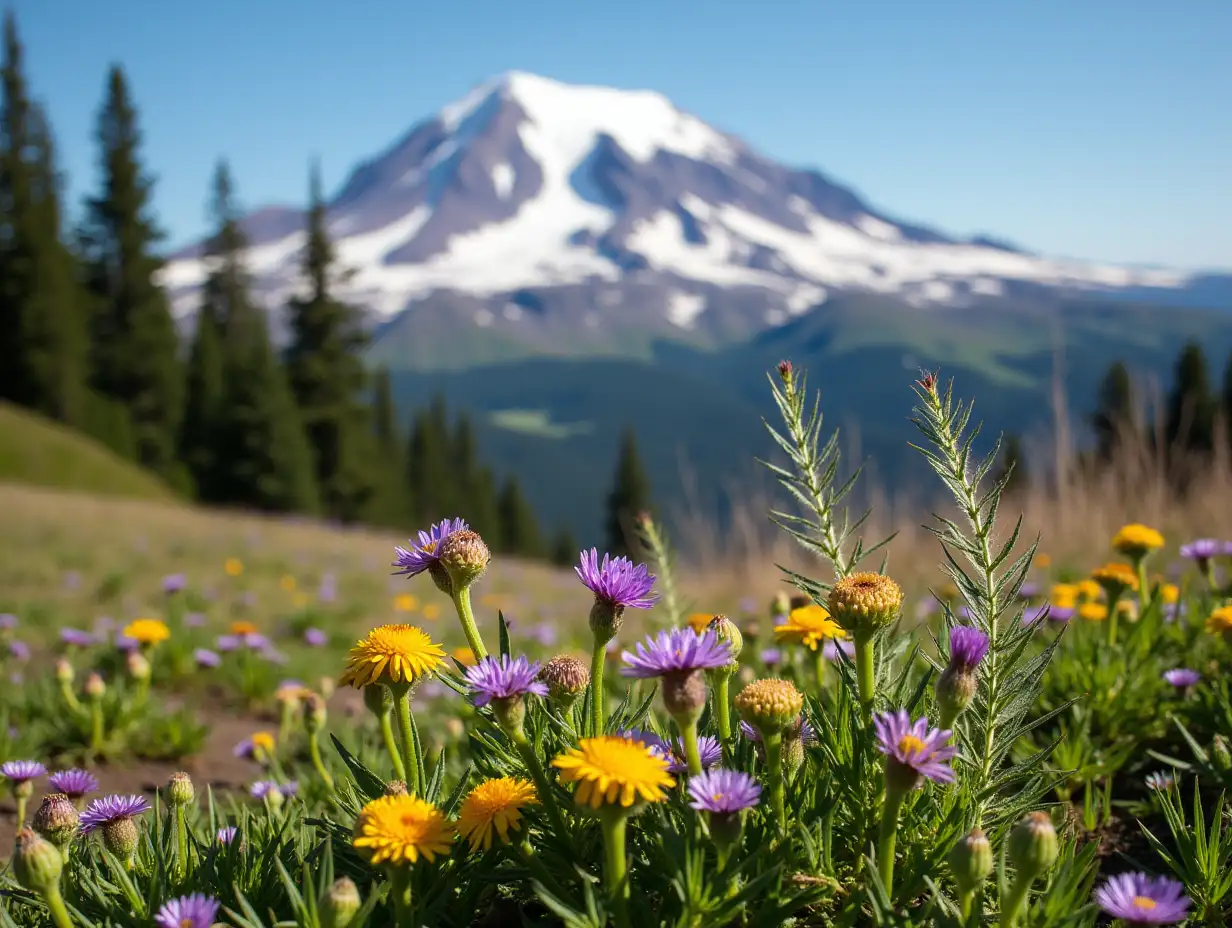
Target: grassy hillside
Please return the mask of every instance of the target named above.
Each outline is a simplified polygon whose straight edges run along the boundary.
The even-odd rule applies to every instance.
[[[121,458],[95,441],[77,432],[20,408],[0,401],[0,481],[30,484],[103,495],[167,501],[173,498],[171,490],[153,476],[136,465]]]

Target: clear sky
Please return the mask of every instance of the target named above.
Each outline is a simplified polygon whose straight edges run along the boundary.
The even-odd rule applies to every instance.
[[[417,122],[492,74],[518,68],[565,81],[651,89],[781,161],[816,168],[853,187],[886,212],[960,234],[988,232],[1045,253],[1129,262],[1232,269],[1232,0],[1186,0],[1173,4],[1143,0],[768,0],[618,0],[11,0],[23,36],[34,94],[48,105],[74,203],[94,181],[93,124],[109,62],[125,66],[141,111],[162,223],[177,245],[203,232],[207,183],[216,157],[229,157],[246,206],[303,200],[309,157],[320,156],[327,186],[337,188],[355,163],[380,151]]]

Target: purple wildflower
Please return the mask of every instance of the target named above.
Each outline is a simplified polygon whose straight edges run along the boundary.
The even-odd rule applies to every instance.
[[[768,667],[773,667],[779,664],[782,659],[782,653],[781,649],[775,648],[766,648],[761,651],[760,658],[763,664]]]
[[[140,649],[140,643],[135,639],[125,635],[120,634],[115,637],[115,644],[118,649],[124,652],[132,652]]]
[[[808,721],[801,719],[798,733],[794,733],[790,730],[784,737],[800,737],[804,745],[809,745],[816,742],[816,732]],[[762,739],[760,733],[745,721],[741,720],[739,724],[739,730],[746,739],[759,744]]]
[[[418,531],[417,545],[413,540],[410,548],[395,546],[397,560],[390,566],[398,567],[393,575],[415,576],[431,568],[439,562],[439,550],[442,542],[454,532],[466,530],[470,527],[462,518],[442,520],[439,524],[434,524],[426,531]]]
[[[81,816],[81,833],[86,834],[112,822],[122,819],[132,818],[151,809],[150,803],[142,796],[136,795],[123,796],[117,795],[110,795],[91,802]]]
[[[263,800],[268,796],[276,793],[281,795],[281,790],[278,784],[271,780],[261,780],[253,783],[249,789],[250,794],[254,799]]]
[[[1201,674],[1194,670],[1186,668],[1176,668],[1164,672],[1163,676],[1166,681],[1175,688],[1184,690],[1194,686],[1201,680]]]
[[[1145,785],[1150,789],[1161,792],[1171,789],[1175,784],[1175,778],[1170,772],[1164,771],[1155,771],[1145,777]]]
[[[986,655],[989,648],[989,640],[987,634],[975,627],[957,625],[951,628],[949,637],[950,655],[950,664],[966,672],[976,667]]]
[[[284,797],[289,798],[295,797],[298,793],[299,786],[298,781],[292,780],[279,786],[279,790]]]
[[[550,647],[554,645],[558,638],[557,632],[554,626],[546,622],[540,622],[531,628],[530,633],[536,642],[544,647]]]
[[[1065,623],[1069,622],[1073,617],[1075,613],[1075,607],[1051,604],[1047,605],[1048,617],[1049,622]]]
[[[753,777],[742,772],[719,768],[710,770],[690,779],[688,789],[691,799],[690,806],[696,810],[717,814],[733,814],[755,806],[760,799],[761,787]]]
[[[521,697],[529,693],[541,696],[547,696],[547,685],[535,679],[541,667],[539,661],[531,662],[524,655],[512,660],[508,655],[501,655],[499,659],[489,656],[465,670],[465,678],[475,693],[474,704],[481,707],[494,700],[503,700]]]
[[[16,786],[20,785],[46,775],[47,771],[45,765],[36,761],[24,760],[8,761],[0,766],[0,773]]]
[[[216,668],[221,665],[222,659],[220,655],[216,652],[205,648],[198,648],[193,652],[194,659],[198,667],[206,669]]]
[[[620,732],[621,736],[644,745],[653,753],[669,762],[668,772],[673,773],[687,772],[688,767],[682,740],[677,737],[670,742],[651,732],[639,729],[628,729]],[[722,756],[722,748],[720,742],[711,736],[698,736],[698,747],[702,768],[708,768],[719,762]]]
[[[1094,892],[1094,900],[1104,912],[1131,925],[1148,925],[1171,924],[1185,920],[1191,903],[1180,882],[1166,877],[1151,877],[1143,873],[1123,873],[1111,877]]]
[[[1018,592],[1018,598],[1029,600],[1039,596],[1041,591],[1038,583],[1028,581],[1023,583]]]
[[[855,650],[855,645],[853,641],[846,639],[832,639],[828,640],[823,644],[822,653],[824,658],[832,662],[837,660],[840,651],[849,658],[854,658]]]
[[[239,636],[231,635],[221,635],[216,639],[215,646],[219,652],[228,653],[239,649],[241,642]]]
[[[308,646],[315,647],[322,647],[328,643],[328,637],[326,633],[320,629],[314,627],[306,629],[303,633],[303,640]]]
[[[182,591],[187,585],[187,581],[185,575],[181,573],[165,575],[162,580],[162,590],[165,595],[172,595]]]
[[[0,631],[4,631],[11,630],[17,626],[18,620],[15,615],[8,613],[0,614]]]
[[[205,614],[200,612],[190,612],[184,615],[183,621],[185,626],[189,628],[199,628],[204,626],[207,622],[207,618]]]
[[[220,907],[219,901],[205,894],[196,893],[171,900],[161,907],[155,917],[155,923],[161,928],[211,928]]]
[[[218,829],[216,836],[216,840],[223,845],[229,846],[238,834],[238,829],[234,826],[226,826]]]
[[[10,657],[19,662],[24,662],[30,660],[31,652],[29,646],[24,642],[17,640],[13,640],[8,643],[8,649]]]
[[[688,673],[725,666],[731,662],[731,643],[719,639],[716,633],[709,628],[700,636],[690,628],[672,628],[637,643],[635,652],[623,651],[621,657],[627,666],[620,669],[625,677],[648,678],[674,673]]]
[[[1232,556],[1232,542],[1208,538],[1196,540],[1181,547],[1180,552],[1181,556],[1201,564],[1219,556]]]
[[[651,592],[656,577],[649,573],[645,564],[635,564],[624,556],[613,558],[605,553],[601,562],[596,548],[581,552],[579,565],[573,569],[585,586],[593,592],[597,601],[611,607],[649,609],[658,601],[658,595]]]
[[[919,777],[926,777],[938,782],[948,783],[954,781],[955,775],[948,763],[957,753],[957,748],[944,744],[953,734],[948,730],[929,729],[927,717],[913,722],[905,709],[892,712],[879,713],[874,721],[879,750],[888,757],[887,763],[915,772],[917,786]]]
[[[321,579],[317,594],[319,602],[326,603],[331,603],[335,601],[337,597],[337,583],[334,573],[326,573]]]
[[[756,614],[758,607],[757,601],[751,597],[746,597],[741,599],[739,606],[741,613],[747,615],[752,615]]]
[[[94,635],[90,633],[76,628],[67,627],[60,630],[60,638],[61,642],[71,647],[89,647],[94,645],[97,641]]]
[[[81,769],[71,769],[52,773],[49,778],[49,782],[55,791],[66,795],[71,799],[77,799],[99,788],[99,781],[90,773]]]

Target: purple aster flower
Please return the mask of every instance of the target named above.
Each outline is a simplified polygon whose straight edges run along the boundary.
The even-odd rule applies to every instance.
[[[740,600],[739,608],[742,614],[749,615],[755,615],[758,610],[758,605],[756,600],[751,597],[745,597]]]
[[[115,644],[118,649],[124,652],[131,652],[140,649],[140,643],[135,639],[125,635],[121,634],[116,636],[115,640]]]
[[[226,826],[218,829],[216,836],[216,840],[222,845],[229,846],[236,837],[238,833],[238,829],[234,826]]]
[[[67,627],[60,630],[60,638],[61,642],[71,647],[90,647],[96,643],[96,639],[94,635],[90,633],[76,628]]]
[[[754,778],[746,773],[720,768],[710,770],[690,779],[688,789],[691,799],[690,806],[696,810],[717,814],[732,814],[751,808],[759,802],[761,787]]]
[[[782,659],[782,651],[777,648],[766,648],[761,651],[760,656],[762,663],[768,667],[773,667],[779,664]]]
[[[318,590],[318,600],[323,603],[331,603],[335,601],[337,597],[337,583],[334,574],[330,573],[326,573],[322,578]]]
[[[242,645],[248,649],[258,651],[266,649],[271,645],[267,637],[259,633],[250,633],[241,636],[240,640]]]
[[[787,624],[789,618],[787,614],[783,613],[777,613],[772,618],[772,622],[775,627],[781,626]]]
[[[642,744],[669,763],[668,772],[673,773],[687,772],[688,767],[682,739],[678,737],[669,742],[654,733],[638,729],[629,729],[620,732],[621,736]],[[708,768],[719,762],[722,757],[721,743],[717,739],[710,736],[699,736],[697,740],[702,767]]]
[[[209,669],[216,668],[221,665],[222,659],[220,655],[216,652],[205,648],[199,648],[194,651],[193,657],[198,667]]]
[[[53,773],[49,778],[49,782],[55,791],[62,793],[75,800],[99,788],[99,781],[90,773],[81,769],[72,769]]]
[[[822,651],[823,657],[832,662],[837,660],[840,651],[849,658],[854,658],[855,650],[855,643],[849,639],[830,639],[823,644]]]
[[[1145,785],[1150,789],[1161,792],[1166,791],[1175,785],[1175,778],[1170,772],[1164,771],[1155,771],[1145,777]]]
[[[1023,583],[1018,592],[1018,597],[1022,599],[1031,599],[1039,596],[1041,591],[1038,583],[1028,581]]]
[[[540,645],[544,647],[550,647],[554,645],[558,639],[557,631],[554,626],[546,622],[541,622],[533,626],[530,632],[534,640]]]
[[[261,780],[253,783],[249,789],[250,794],[254,799],[263,800],[268,796],[276,793],[281,795],[281,790],[278,784],[271,780]]]
[[[80,821],[82,834],[86,834],[110,823],[121,819],[132,818],[151,809],[150,803],[142,796],[136,795],[121,796],[117,795],[109,795],[91,802],[82,814]]]
[[[0,630],[4,631],[11,630],[17,626],[18,620],[14,614],[4,613],[0,615]]]
[[[429,679],[419,687],[417,695],[423,699],[429,700],[438,698],[444,695],[447,691],[445,685],[434,679]]]
[[[303,633],[303,640],[308,646],[315,647],[322,647],[328,643],[328,637],[326,633],[320,629],[316,628],[308,628]]]
[[[17,640],[13,640],[8,643],[8,649],[10,657],[19,662],[24,662],[30,659],[31,652],[29,646],[24,642]]]
[[[658,595],[651,592],[656,577],[649,573],[645,564],[635,564],[624,556],[613,558],[605,553],[601,562],[596,548],[581,552],[580,563],[574,570],[585,586],[593,592],[596,600],[610,607],[648,609],[658,601]]]
[[[1208,538],[1196,540],[1181,547],[1180,552],[1181,556],[1201,564],[1208,562],[1215,557],[1232,555],[1232,542]]]
[[[969,620],[973,617],[971,609],[967,606],[963,605],[956,611],[956,615],[960,618]]]
[[[391,566],[398,568],[393,575],[415,576],[437,565],[439,561],[439,550],[442,542],[452,533],[469,529],[468,524],[461,518],[443,520],[438,524],[430,526],[429,531],[418,531],[417,543],[412,539],[410,548],[395,546],[396,560]]]
[[[948,730],[929,729],[927,717],[913,722],[905,709],[877,714],[875,721],[875,729],[879,750],[887,756],[887,772],[894,766],[904,775],[909,772],[915,776],[912,786],[919,785],[920,776],[939,782],[948,783],[954,781],[955,775],[948,763],[957,753],[957,748],[944,744],[953,734]]]
[[[725,666],[732,661],[730,643],[719,639],[716,633],[709,628],[700,636],[690,628],[672,628],[637,643],[634,652],[624,651],[620,656],[627,666],[621,668],[621,674],[626,677],[649,678],[676,673],[688,673]]]
[[[816,732],[807,720],[801,719],[798,735],[806,746],[816,742]],[[755,743],[760,743],[762,739],[760,733],[745,721],[741,720],[739,724],[739,730],[745,738]],[[790,731],[784,735],[785,739],[797,736]]]
[[[974,669],[985,657],[989,648],[989,640],[987,634],[975,627],[957,625],[951,628],[949,636],[950,658],[950,665],[964,671]]]
[[[1049,622],[1063,623],[1067,623],[1073,618],[1075,611],[1074,607],[1049,604],[1047,608]]]
[[[279,786],[279,790],[284,797],[289,798],[295,797],[298,793],[298,781],[292,780]]]
[[[227,634],[219,636],[215,642],[215,646],[218,651],[224,653],[232,652],[239,649],[241,645],[241,640],[239,636]]]
[[[524,655],[511,660],[508,655],[501,655],[499,659],[489,656],[465,670],[465,679],[475,692],[474,704],[482,707],[493,700],[502,700],[518,698],[530,693],[541,696],[547,696],[547,685],[536,679],[541,667],[540,661],[531,662]]]
[[[211,928],[220,907],[219,901],[209,896],[199,893],[170,900],[161,907],[155,917],[155,923],[161,928]]]
[[[1178,689],[1184,690],[1194,686],[1201,680],[1201,674],[1194,670],[1186,668],[1176,668],[1164,672],[1163,677],[1169,684]]]
[[[1166,877],[1151,877],[1144,873],[1123,873],[1110,878],[1094,892],[1094,900],[1104,912],[1131,925],[1155,925],[1176,923],[1185,919],[1191,903],[1180,882]]]
[[[207,622],[207,618],[205,614],[200,612],[190,612],[184,615],[183,621],[185,626],[189,628],[199,628],[204,626]]]
[[[164,576],[162,580],[162,589],[165,595],[172,595],[182,591],[187,585],[186,576],[181,573],[177,573]]]
[[[0,773],[16,786],[23,784],[43,776],[47,773],[46,766],[36,761],[24,760],[8,761],[0,766]]]

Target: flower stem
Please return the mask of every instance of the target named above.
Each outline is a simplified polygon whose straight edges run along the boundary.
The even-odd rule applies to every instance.
[[[512,739],[533,780],[541,803],[547,812],[555,834],[563,840],[570,834],[542,765],[524,731],[518,730],[512,735]]]
[[[827,662],[825,658],[823,649],[818,648],[814,655],[815,673],[819,696],[824,688],[824,682]]]
[[[854,635],[856,673],[860,702],[866,714],[871,713],[875,691],[875,642],[872,635]]]
[[[565,894],[557,882],[535,851],[528,838],[524,836],[519,845],[521,854],[528,867],[545,887],[555,895],[562,898]]]
[[[101,755],[104,738],[104,728],[101,702],[96,699],[91,702],[91,718],[92,722],[91,733],[91,750],[94,755]]]
[[[70,710],[74,713],[80,713],[82,709],[81,704],[76,695],[72,690],[70,683],[66,681],[60,681],[60,687],[63,699]]]
[[[970,923],[975,893],[975,889],[962,891],[959,895],[959,904],[962,924],[966,925]]]
[[[1140,557],[1136,559],[1135,567],[1137,572],[1139,591],[1139,596],[1141,609],[1144,613],[1151,603],[1151,590],[1148,582],[1146,568],[1146,557]]]
[[[406,866],[390,867],[390,891],[393,898],[395,914],[394,924],[398,926],[412,925],[411,904],[411,875]]]
[[[57,883],[44,891],[43,897],[48,907],[52,920],[56,928],[73,928],[73,923]]]
[[[729,690],[730,675],[722,674],[716,677],[712,689],[716,722],[720,740],[726,752],[729,748],[733,735],[731,721]]]
[[[179,870],[181,877],[187,876],[189,867],[188,860],[188,843],[185,811],[183,805],[177,805],[174,810],[176,834],[176,845]]]
[[[1108,604],[1108,616],[1107,643],[1109,647],[1115,647],[1117,643],[1118,631],[1118,622],[1119,614],[1117,608],[1120,599],[1119,595],[1111,598]]]
[[[590,733],[592,737],[598,737],[604,733],[605,721],[605,693],[603,676],[606,658],[606,641],[601,641],[599,636],[596,636],[593,644],[591,667],[591,708]]]
[[[410,686],[404,683],[392,687],[402,746],[402,756],[408,791],[411,795],[418,795],[420,791],[418,772],[418,760],[416,755],[415,742],[411,719]]]
[[[28,797],[24,795],[17,795],[16,800],[17,828],[20,830],[25,824],[26,813],[28,801]]]
[[[487,657],[487,652],[478,631],[472,610],[469,587],[462,587],[454,591],[451,597],[469,646],[475,656],[476,661],[480,661]]]
[[[683,745],[688,769],[690,776],[699,776],[702,772],[702,766],[698,743],[696,720],[680,725]]]
[[[627,876],[626,843],[626,833],[627,817],[623,810],[606,809],[600,818],[604,838],[605,854],[605,881],[613,909],[613,917],[617,928],[629,928],[628,902],[630,895],[630,888]]]
[[[319,734],[315,731],[309,732],[309,749],[312,762],[318,774],[327,787],[331,792],[334,788],[334,782],[332,777],[324,765],[319,746]]]
[[[769,788],[772,810],[781,833],[785,833],[787,827],[783,770],[783,741],[781,732],[763,733],[763,742],[767,767],[767,783]]]
[[[390,756],[394,768],[395,778],[406,782],[406,772],[394,734],[392,722],[392,712],[384,712],[380,717],[380,726],[383,739],[386,749]]]
[[[905,792],[887,788],[879,833],[878,850],[878,863],[880,876],[888,897],[892,897],[892,888],[895,862],[896,836],[900,809],[906,796]]]
[[[1012,928],[1016,921],[1026,900],[1031,880],[1022,878],[1020,874],[1014,881],[1001,909],[1001,916],[1000,923],[1003,928]]]

